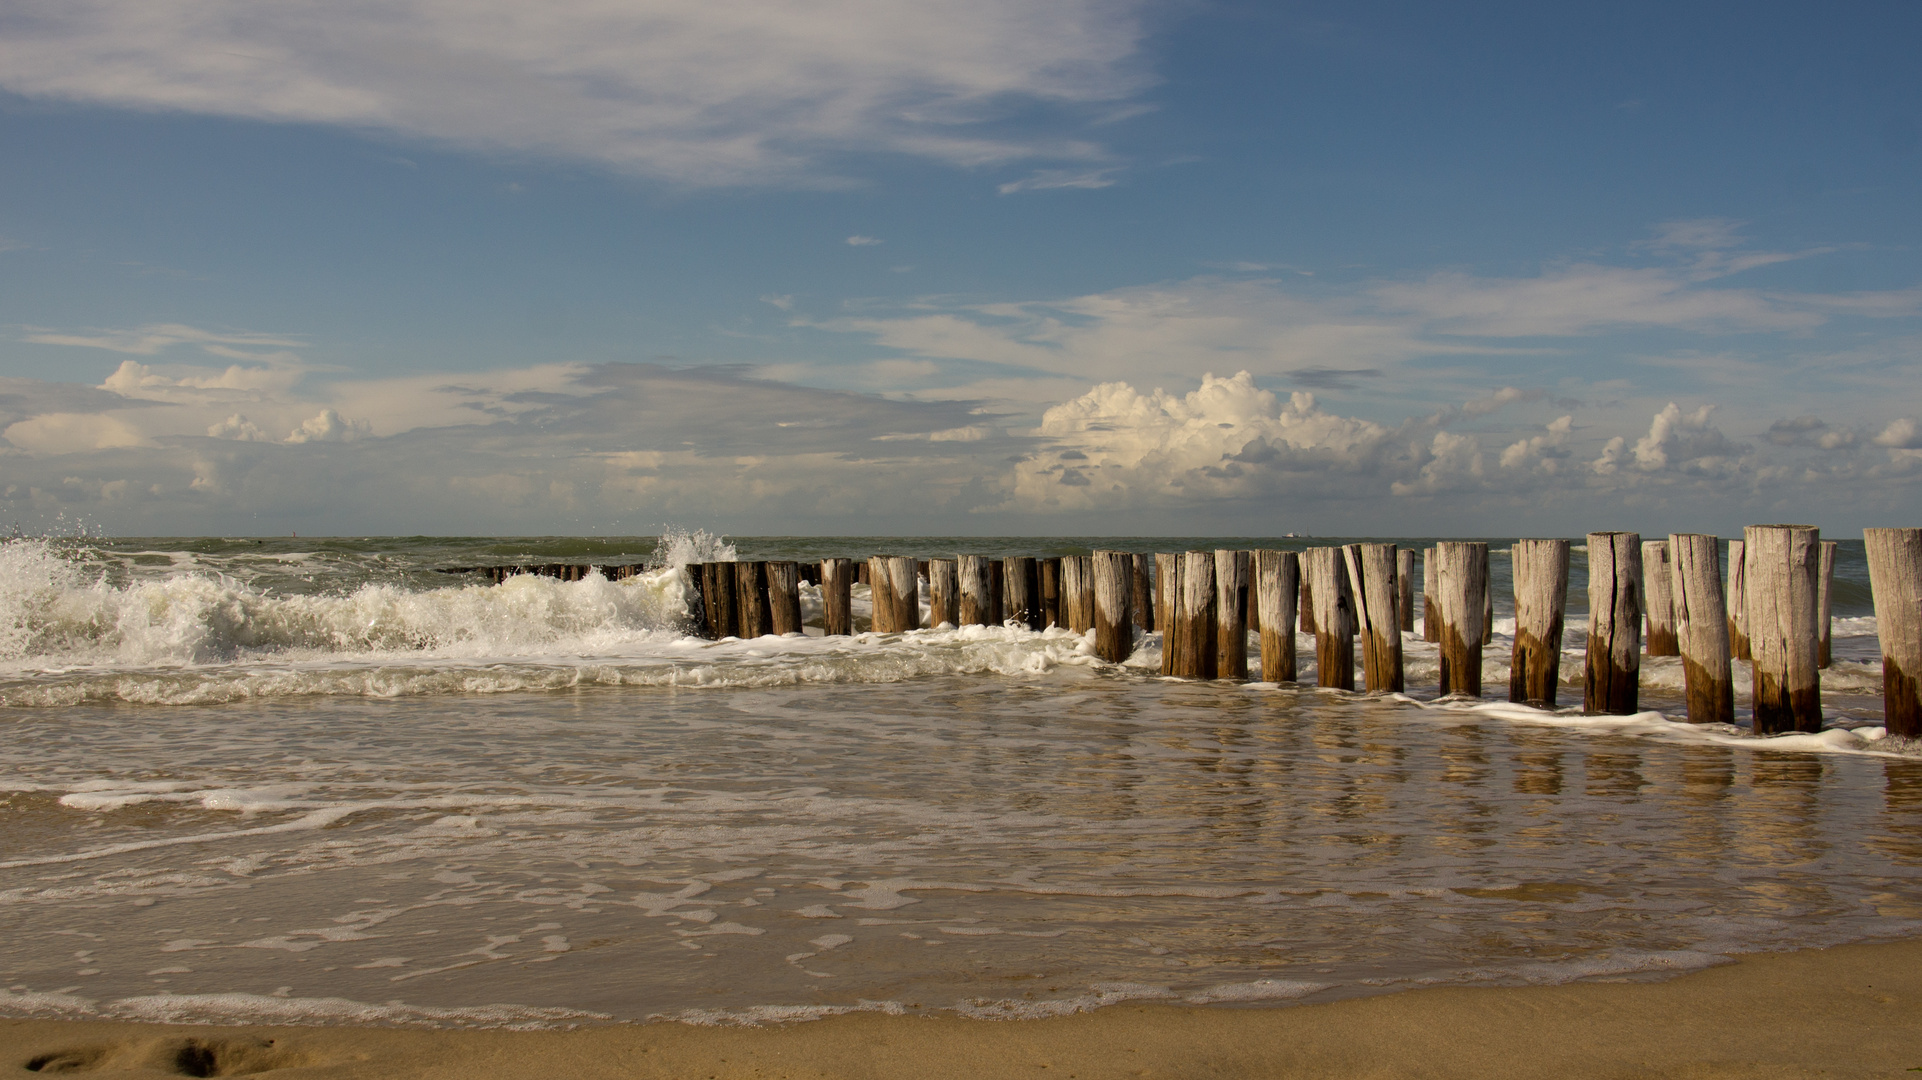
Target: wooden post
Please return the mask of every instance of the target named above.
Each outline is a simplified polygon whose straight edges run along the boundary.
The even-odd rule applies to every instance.
[[[959,555],[957,559],[959,626],[992,625],[992,577],[991,560],[981,556]]]
[[[1728,614],[1731,655],[1733,660],[1746,661],[1751,659],[1751,650],[1747,626],[1745,541],[1729,541],[1726,604]]]
[[[1640,534],[1621,532],[1587,534],[1589,577],[1589,617],[1584,686],[1584,709],[1591,714],[1629,715],[1638,711],[1642,580]]]
[[[741,638],[758,638],[772,633],[771,615],[765,562],[761,561],[735,562],[736,582],[736,601],[738,614],[737,633]]]
[[[704,597],[710,630],[716,640],[740,636],[739,610],[736,598],[737,586],[737,563],[718,562],[704,564]]]
[[[1155,567],[1154,580],[1155,592],[1154,611],[1156,632],[1163,635],[1164,664],[1171,651],[1168,636],[1172,631],[1180,574],[1180,555],[1173,553],[1155,553],[1154,558]]]
[[[1651,657],[1680,655],[1674,624],[1671,581],[1673,577],[1669,544],[1664,540],[1643,541],[1642,555],[1647,634],[1645,644],[1646,654]]]
[[[1180,591],[1180,609],[1176,615],[1174,633],[1177,639],[1174,675],[1192,679],[1212,679],[1216,676],[1214,567],[1212,553],[1191,551],[1182,555],[1182,579]]]
[[[1751,646],[1753,727],[1756,734],[1820,731],[1822,715],[1818,666],[1818,620],[1819,530],[1806,525],[1764,525],[1745,528],[1745,591],[1748,608],[1747,628]]]
[[[919,562],[913,558],[893,557],[885,560],[888,580],[888,598],[892,607],[890,622],[895,632],[905,632],[918,629],[921,621],[919,598]]]
[[[1733,723],[1734,711],[1729,626],[1720,570],[1720,542],[1715,536],[1699,534],[1671,534],[1668,541],[1672,583],[1671,604],[1679,652],[1683,660],[1688,718],[1693,723]]]
[[[1397,549],[1397,578],[1399,589],[1398,597],[1400,620],[1399,630],[1405,632],[1414,631],[1415,607],[1414,600],[1415,564],[1416,552],[1412,549]]]
[[[854,561],[846,558],[828,558],[822,560],[820,566],[824,635],[847,635],[852,633],[851,602],[851,588],[855,575]]]
[[[1351,581],[1355,596],[1354,607],[1362,649],[1364,688],[1367,692],[1401,692],[1404,688],[1403,658],[1400,633],[1400,601],[1399,560],[1397,546],[1393,544],[1370,543],[1347,545],[1342,548],[1345,569]]]
[[[990,562],[991,585],[990,594],[990,612],[991,626],[1005,626],[1008,617],[1005,592],[1006,570],[1005,560],[995,559]]]
[[[1037,559],[1037,568],[1040,586],[1043,627],[1064,625],[1062,615],[1062,558],[1049,557]]]
[[[1833,570],[1837,543],[1833,541],[1821,541],[1819,545],[1820,557],[1818,572],[1818,669],[1828,669],[1832,662],[1832,627],[1831,594],[1833,579]]]
[[[1435,545],[1436,591],[1440,656],[1440,691],[1442,695],[1461,694],[1478,697],[1482,694],[1482,621],[1486,607],[1484,595],[1488,591],[1486,544],[1479,542],[1442,542]]]
[[[870,633],[891,633],[897,630],[893,623],[894,606],[890,595],[891,579],[887,571],[887,556],[873,555],[865,563],[865,578],[869,586],[871,612]]]
[[[1031,630],[1042,630],[1038,583],[1034,557],[1016,556],[1004,559],[1004,587],[1005,619]]]
[[[1213,552],[1216,596],[1215,611],[1216,677],[1228,679],[1245,679],[1247,675],[1247,633],[1246,614],[1249,579],[1249,560],[1246,552],[1223,549]]]
[[[1260,624],[1259,606],[1255,586],[1252,551],[1238,552],[1244,564],[1243,576],[1245,580],[1245,588],[1241,589],[1246,602],[1243,606],[1245,629],[1247,633],[1259,634]]]
[[[931,628],[961,625],[959,617],[958,577],[956,561],[952,559],[930,559],[928,573],[930,605],[929,624]]]
[[[1885,724],[1888,735],[1922,739],[1922,528],[1868,528],[1863,532],[1883,666]]]
[[[1435,546],[1423,550],[1423,629],[1425,642],[1436,643],[1440,641],[1440,613],[1437,584],[1439,575],[1439,565]]]
[[[1313,560],[1308,557],[1308,551],[1315,550],[1311,548],[1298,554],[1300,569],[1298,605],[1298,623],[1300,632],[1306,634],[1320,634],[1317,619],[1317,605],[1314,595],[1315,576],[1312,568]]]
[[[1493,597],[1494,592],[1491,561],[1492,556],[1485,546],[1483,554],[1483,578],[1486,584],[1483,596],[1484,603],[1481,644],[1485,646],[1492,644],[1494,616]]]
[[[1298,677],[1295,632],[1300,576],[1299,555],[1293,551],[1263,550],[1255,554],[1255,590],[1261,613],[1261,672],[1263,680],[1269,682],[1292,682]]]
[[[1551,708],[1556,704],[1572,545],[1565,539],[1517,540],[1511,549],[1516,625],[1511,663],[1510,701]]]
[[[1303,553],[1303,589],[1312,593],[1317,651],[1317,679],[1318,686],[1354,690],[1354,635],[1355,615],[1351,587],[1340,550],[1334,547],[1314,547]]]
[[[792,561],[770,561],[765,564],[769,602],[769,620],[771,633],[778,635],[803,633],[799,603],[799,576],[797,564]]]
[[[1090,575],[1092,560],[1084,561],[1083,557],[1067,556],[1061,559],[1062,620],[1060,624],[1074,634],[1085,634],[1092,626],[1091,604],[1083,602],[1092,600]]]
[[[1132,592],[1133,560],[1129,553],[1116,551],[1096,551],[1092,554],[1095,645],[1095,653],[1099,658],[1114,663],[1122,663],[1133,653],[1134,624],[1130,609]]]
[[[1180,554],[1158,553],[1156,557],[1158,590],[1157,609],[1161,624],[1162,646],[1162,661],[1161,674],[1172,677],[1184,664],[1181,658],[1182,636],[1175,630],[1180,618],[1183,569],[1183,558]]]
[[[1155,615],[1156,611],[1150,574],[1152,564],[1150,555],[1135,552],[1131,557],[1131,609],[1136,626],[1146,633],[1156,628]]]

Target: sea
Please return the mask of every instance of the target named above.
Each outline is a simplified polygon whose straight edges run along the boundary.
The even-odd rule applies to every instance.
[[[1758,738],[1745,725],[1687,725],[1678,659],[1643,658],[1639,715],[1580,714],[1587,574],[1577,541],[1557,709],[1505,701],[1513,621],[1506,539],[1491,539],[1497,617],[1480,699],[1438,699],[1436,647],[1405,634],[1407,693],[1370,695],[1314,688],[1312,639],[1302,638],[1303,684],[1263,682],[1252,636],[1249,682],[1194,682],[1159,676],[1160,639],[1144,633],[1125,664],[1095,658],[1090,635],[995,626],[710,642],[687,633],[690,561],[1309,547],[1358,537],[728,537],[676,532],[635,538],[17,538],[0,543],[0,1015],[169,1021],[545,1027],[621,1022],[765,1024],[860,1011],[1000,1020],[1052,1016],[1133,1000],[1227,1008],[1271,1007],[1420,988],[1660,979],[1750,953],[1922,935],[1922,751],[1882,732],[1879,654],[1861,542],[1840,543],[1833,591],[1834,664],[1822,673],[1823,732]],[[449,568],[546,562],[649,566],[631,577],[487,579]],[[1737,714],[1747,717],[1748,674],[1737,664]],[[819,594],[804,585],[803,613],[819,627]]]

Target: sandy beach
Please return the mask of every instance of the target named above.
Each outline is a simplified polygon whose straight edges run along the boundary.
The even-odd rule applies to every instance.
[[[930,1078],[1005,1076],[1120,1077],[1893,1077],[1922,1066],[1922,940],[1753,956],[1664,982],[1591,983],[1553,987],[1424,990],[1303,1007],[1222,1009],[1124,1005],[1067,1017],[1021,1022],[854,1015],[788,1026],[723,1028],[652,1024],[528,1032],[279,1027],[211,1027],[27,1020],[0,1021],[1,1075],[186,1076],[571,1078]]]

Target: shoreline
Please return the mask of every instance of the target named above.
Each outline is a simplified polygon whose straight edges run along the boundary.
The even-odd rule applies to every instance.
[[[1922,939],[1761,954],[1661,981],[1594,981],[1535,987],[1438,987],[1306,1005],[1256,1009],[1123,1003],[1065,1017],[1010,1021],[852,1014],[775,1027],[700,1027],[668,1022],[534,1031],[149,1024],[117,1021],[0,1019],[0,1077],[63,1074],[94,1076],[247,1075],[294,1078],[476,1077],[491,1080],[618,1077],[865,1078],[905,1080],[1018,1075],[1048,1077],[1744,1077],[1892,1077],[1922,1066]]]

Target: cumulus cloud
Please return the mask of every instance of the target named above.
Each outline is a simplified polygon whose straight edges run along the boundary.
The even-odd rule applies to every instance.
[[[1225,499],[1248,499],[1290,490],[1325,492],[1336,490],[1356,474],[1372,473],[1387,452],[1391,430],[1373,422],[1340,416],[1322,409],[1312,393],[1295,392],[1285,402],[1256,386],[1249,371],[1228,378],[1204,375],[1200,388],[1183,396],[1159,390],[1144,394],[1124,382],[1103,383],[1077,398],[1047,409],[1033,434],[1049,441],[1050,449],[1023,460],[1016,466],[1011,504],[1028,509],[1093,509],[1148,505],[1190,505]]]
[[[301,444],[315,442],[341,442],[350,441],[370,433],[372,427],[366,420],[345,420],[334,410],[329,408],[304,421],[288,435],[284,441],[289,444]]]
[[[1573,415],[1564,415],[1546,425],[1544,434],[1523,439],[1509,445],[1500,453],[1499,464],[1505,470],[1537,469],[1549,475],[1556,475],[1561,467],[1561,461],[1571,456],[1567,446],[1573,430]]]
[[[48,413],[9,425],[3,433],[7,441],[20,448],[37,454],[60,455],[106,449],[152,445],[151,441],[132,425],[117,416],[102,414]]]
[[[1876,445],[1892,449],[1911,449],[1922,448],[1922,433],[1915,420],[1908,418],[1900,418],[1889,423],[1873,440]]]
[[[1635,443],[1632,450],[1633,468],[1644,473],[1679,472],[1702,473],[1730,472],[1738,468],[1741,449],[1710,421],[1716,406],[1708,403],[1687,414],[1671,401],[1653,417],[1648,433]],[[1619,438],[1610,441],[1597,465],[1597,472],[1614,472],[1622,462],[1621,452],[1622,442]]]
[[[406,0],[375,6],[296,0],[262,6],[239,0],[18,0],[0,16],[0,87],[30,97],[388,132],[465,149],[573,159],[682,184],[817,183],[834,179],[822,158],[840,152],[886,151],[972,167],[1030,158],[1083,159],[1094,151],[1081,141],[1050,135],[1000,135],[988,121],[1034,106],[1094,110],[1128,98],[1149,82],[1136,53],[1144,32],[1132,0],[754,0],[722,5],[685,0],[610,5],[586,0],[437,2]]]

